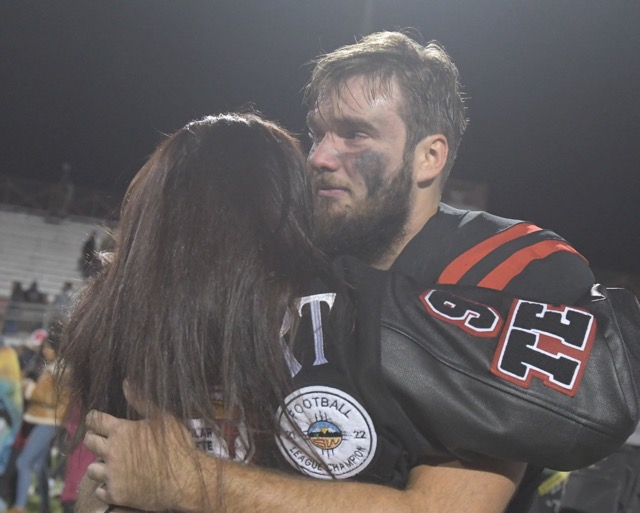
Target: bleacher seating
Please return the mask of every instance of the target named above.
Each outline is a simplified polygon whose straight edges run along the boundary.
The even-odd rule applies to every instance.
[[[90,233],[95,230],[97,234],[98,244],[106,234],[106,229],[102,220],[90,218],[66,219],[51,223],[45,214],[3,208],[0,204],[0,330],[3,327],[7,312],[8,301],[14,281],[20,281],[25,291],[33,281],[37,282],[39,291],[46,295],[49,304],[61,290],[63,282],[72,282],[74,291],[80,288],[83,279],[79,271],[78,264],[83,244]],[[21,322],[18,326],[46,327],[51,307],[33,304],[28,306],[28,310],[20,313]],[[39,317],[42,321],[40,326],[37,318],[27,322],[28,318]],[[16,335],[20,338],[29,334],[25,332]],[[18,343],[8,339],[8,333],[4,332],[9,343]]]
[[[60,291],[62,284],[67,280],[79,285],[82,279],[78,269],[78,261],[83,243],[91,231],[97,230],[99,240],[105,235],[99,219],[88,219],[84,221],[66,220],[59,223],[47,222],[46,217],[25,212],[16,212],[0,210],[0,296],[10,296],[12,281],[21,281],[24,289],[28,287],[33,280],[37,281],[39,290],[48,296],[49,302]]]
[[[92,189],[76,185],[72,200],[60,205],[60,183],[49,183],[0,173],[0,328],[9,344],[17,341],[7,339],[7,334],[18,328],[43,323],[46,327],[47,319],[55,317],[60,305],[54,306],[50,303],[61,290],[64,282],[70,282],[77,291],[83,281],[78,266],[83,244],[90,232],[97,231],[98,246],[105,233],[104,226],[116,226],[122,192]],[[37,282],[39,291],[46,295],[50,306],[45,307],[40,304],[21,305],[17,314],[9,301],[13,281],[20,281],[25,291],[33,281]]]

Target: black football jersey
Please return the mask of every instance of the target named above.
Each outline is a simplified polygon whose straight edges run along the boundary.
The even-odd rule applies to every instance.
[[[575,468],[598,459],[624,441],[637,421],[637,393],[633,368],[634,355],[624,343],[638,326],[637,302],[623,293],[615,293],[615,301],[625,305],[620,312],[621,321],[614,315],[609,291],[591,289],[594,279],[585,259],[558,235],[523,222],[504,219],[481,212],[463,212],[442,204],[438,213],[407,246],[389,273],[371,270],[351,258],[340,259],[336,264],[344,286],[321,286],[299,303],[297,312],[302,322],[288,356],[296,389],[277,413],[286,435],[277,441],[281,452],[290,466],[309,476],[321,478],[350,478],[404,487],[410,469],[419,464],[493,456],[560,468]],[[613,393],[615,400],[604,393],[602,383],[620,379],[626,384]],[[541,343],[528,351],[526,342],[513,342],[524,332]],[[496,324],[489,328],[469,327],[464,322],[486,322],[491,316]],[[543,330],[533,322],[536,310],[548,324]],[[569,315],[571,329],[562,326]],[[512,310],[516,303],[521,305],[516,316]],[[545,435],[552,425],[556,436]],[[531,326],[520,326],[527,318]]]

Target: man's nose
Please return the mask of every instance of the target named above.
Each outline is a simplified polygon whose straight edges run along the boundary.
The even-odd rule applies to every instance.
[[[336,148],[334,143],[331,137],[326,135],[319,141],[315,142],[310,151],[307,159],[309,169],[316,172],[323,171],[336,171],[340,166],[339,152]]]

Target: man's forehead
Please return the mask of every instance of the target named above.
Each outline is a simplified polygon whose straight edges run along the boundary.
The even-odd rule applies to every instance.
[[[308,114],[308,120],[315,123],[326,122],[347,117],[367,117],[376,111],[392,109],[398,114],[401,101],[398,87],[394,80],[383,80],[378,77],[356,76],[336,84],[327,85],[321,91],[315,105]]]

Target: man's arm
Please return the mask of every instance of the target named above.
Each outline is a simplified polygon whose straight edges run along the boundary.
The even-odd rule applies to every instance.
[[[459,463],[440,466],[419,466],[412,470],[407,488],[399,490],[385,486],[354,482],[313,480],[214,458],[199,451],[193,446],[186,430],[176,421],[166,422],[164,434],[158,439],[148,422],[120,420],[108,415],[94,412],[86,419],[91,432],[85,437],[85,444],[99,459],[88,468],[88,477],[104,485],[95,490],[95,496],[106,504],[115,504],[147,510],[175,509],[187,513],[216,511],[223,502],[228,513],[252,512],[258,513],[274,511],[300,513],[322,510],[326,513],[350,511],[356,513],[420,512],[425,513],[499,513],[503,511],[515,490],[524,469],[524,464],[494,461],[472,466],[464,466]],[[79,509],[78,513],[92,513]]]
[[[353,482],[323,481],[299,477],[286,476],[254,467],[241,467],[236,464],[229,464],[233,469],[225,468],[224,486],[225,500],[229,513],[253,512],[262,513],[277,511],[285,513],[322,511],[326,513],[341,513],[348,511],[355,513],[411,513],[415,512],[428,513],[498,513],[503,512],[515,490],[524,468],[522,464],[493,461],[476,467],[465,467],[458,463],[442,466],[418,466],[411,471],[408,485],[403,491],[381,485]]]

